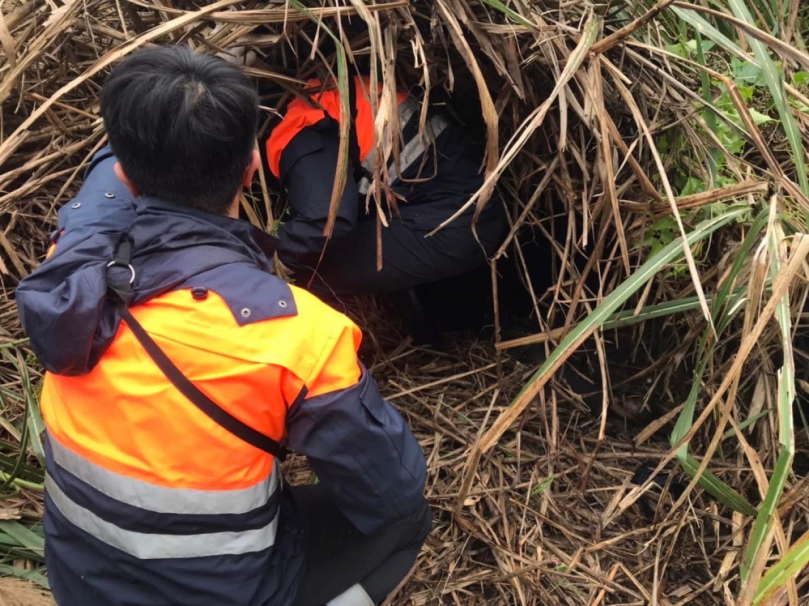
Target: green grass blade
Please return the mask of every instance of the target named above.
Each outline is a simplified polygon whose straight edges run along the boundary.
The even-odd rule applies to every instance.
[[[780,329],[784,362],[779,374],[778,393],[779,437],[781,448],[776,466],[767,492],[753,527],[748,545],[740,567],[740,574],[743,581],[747,581],[754,562],[774,522],[774,514],[783,492],[794,458],[794,436],[793,405],[795,393],[794,360],[792,346],[790,305],[789,294],[785,293],[778,302],[775,313]],[[770,232],[769,245],[771,253],[770,275],[774,278],[780,270],[778,226]]]
[[[735,282],[743,267],[749,253],[767,222],[768,212],[764,208],[759,213],[749,229],[742,245],[736,255],[730,271],[712,301],[713,317],[718,335],[721,335],[732,319],[745,306],[741,305],[724,305],[729,299]],[[692,427],[698,398],[703,378],[714,350],[713,332],[707,327],[701,338],[697,353],[697,362],[691,388],[671,435],[670,440],[672,446],[680,442]],[[737,511],[754,516],[756,512],[751,504],[713,474],[706,470],[699,479],[698,484],[723,503]],[[693,478],[700,466],[688,452],[688,443],[681,445],[677,453],[677,459],[687,474]],[[745,288],[735,289],[744,293]]]
[[[0,439],[0,449],[7,451],[15,454],[12,456],[0,453],[0,473],[11,473],[15,468],[19,457],[15,451],[19,448],[17,443],[8,443]],[[27,481],[41,484],[44,480],[44,472],[39,466],[24,466],[19,470],[18,477]]]
[[[678,7],[672,7],[671,9],[679,18],[688,23],[701,35],[711,40],[732,54],[743,60],[750,61],[751,59],[747,53],[737,44],[721,32],[701,15],[693,11]]]
[[[16,566],[4,565],[0,565],[0,576],[10,577],[11,576],[27,580],[40,586],[48,590],[50,589],[49,583],[47,579],[42,573],[45,569],[33,570],[27,570]]]
[[[29,404],[26,422],[27,423],[28,437],[33,452],[43,469],[45,465],[45,456],[42,438],[45,430],[45,426],[37,399],[33,397]]]
[[[603,330],[623,328],[657,318],[666,317],[700,309],[699,297],[691,296],[680,299],[644,306],[638,313],[633,309],[623,310],[610,315],[608,319],[602,325]],[[744,307],[740,304],[746,300],[746,288],[740,287],[734,289],[730,294],[730,305],[733,309],[734,315]],[[706,294],[706,301],[713,306],[715,297]]]
[[[747,500],[712,473],[706,469],[700,477],[698,482],[701,487],[723,504],[730,508],[743,514],[751,516],[756,514],[756,510]],[[683,469],[690,477],[694,477],[699,468],[700,464],[693,456],[688,454],[678,459]]]
[[[743,581],[747,580],[753,563],[774,521],[774,514],[781,496],[791,469],[794,454],[787,449],[782,449],[772,476],[770,480],[770,485],[756,518],[750,540],[740,567],[740,575]]]
[[[626,327],[652,319],[662,317],[670,316],[676,314],[700,309],[700,303],[697,296],[692,296],[686,298],[645,306],[638,313],[633,309],[626,310],[618,312],[612,315],[603,323],[603,330]],[[711,296],[706,296],[707,301],[711,304]]]
[[[29,343],[29,338],[20,339],[1,344],[0,345],[0,350],[16,347],[16,346]]]
[[[708,155],[707,159],[711,176],[711,186],[715,187],[718,181],[718,164],[719,150],[711,146],[708,150]],[[712,104],[713,100],[710,76],[703,69],[700,73],[701,79],[702,95],[707,105]],[[695,30],[695,37],[697,53],[697,59],[701,65],[706,66],[707,64],[703,46],[702,36],[697,28]],[[715,113],[706,107],[703,114],[706,124],[711,131],[717,133],[717,118]]]
[[[0,520],[0,533],[4,533],[9,537],[14,540],[17,545],[40,555],[44,553],[44,538],[18,522],[11,520]]]
[[[743,430],[770,414],[775,409],[769,408],[739,423],[737,428]],[[723,439],[726,439],[736,435],[736,427],[732,427],[723,433]]]
[[[719,323],[722,319],[719,315],[729,297],[736,279],[741,271],[747,257],[758,238],[760,233],[766,224],[768,219],[768,213],[766,209],[760,211],[756,218],[750,226],[746,236],[739,250],[736,254],[729,276],[722,284],[717,293],[715,301],[715,322]]]
[[[547,491],[552,485],[555,479],[555,475],[551,475],[538,484],[532,489],[530,493],[530,497],[533,498]]]
[[[298,0],[290,0],[290,5],[306,16],[320,27],[334,41],[337,60],[337,82],[341,100],[340,139],[340,147],[328,217],[324,232],[324,236],[330,236],[338,211],[341,198],[348,178],[349,156],[349,135],[351,123],[348,80],[349,76],[345,49],[341,40],[324,22]]]
[[[21,399],[25,404],[23,426],[20,432],[11,435],[19,439],[15,463],[9,468],[4,460],[0,462],[0,466],[4,468],[0,473],[0,493],[4,492],[9,486],[13,484],[19,487],[31,487],[38,486],[19,477],[25,471],[28,452],[28,443],[33,440],[33,446],[41,465],[44,466],[44,451],[41,444],[40,435],[32,436],[33,429],[30,423],[32,406],[36,407],[37,391],[32,385],[30,379],[29,369],[19,350],[13,353],[8,350],[2,350],[2,358],[15,369],[20,378],[21,398],[19,394],[14,394],[15,399]],[[7,408],[6,393],[0,391],[0,403]],[[40,426],[42,421],[40,416]]]
[[[708,334],[707,332],[702,335],[700,346],[697,365],[695,370],[691,388],[688,396],[670,437],[670,444],[673,446],[681,441],[688,432],[693,424],[693,419],[703,376],[707,368],[709,355],[712,348],[706,351]],[[686,443],[680,446],[678,453],[678,457],[683,457],[687,454],[688,444]]]
[[[31,381],[29,370],[24,362],[17,364],[21,379],[23,394],[26,404],[26,436],[30,443],[35,455],[44,470],[45,464],[45,456],[42,438],[45,428],[44,422],[40,410],[38,400],[38,391]],[[25,456],[26,452],[21,452],[20,457]]]
[[[753,602],[754,606],[759,606],[767,603],[772,596],[791,579],[801,572],[809,563],[809,531],[792,546],[779,562],[770,568],[760,581]]]
[[[671,316],[700,309],[700,303],[697,295],[645,306],[639,311],[629,309],[616,312],[610,315],[601,326],[602,330],[607,330],[623,328],[644,322],[652,319]],[[729,307],[734,315],[743,308],[746,298],[746,287],[737,287],[730,294]],[[548,339],[543,332],[535,337],[543,337],[534,341],[529,341],[523,344],[528,345],[538,342],[543,342]],[[706,294],[706,300],[709,305],[713,305],[714,296]],[[769,282],[766,282],[764,288],[769,288]],[[520,345],[513,345],[514,348]]]
[[[783,77],[776,67],[770,55],[768,47],[761,41],[747,34],[747,39],[762,70],[763,75],[772,96],[788,140],[792,148],[793,158],[801,191],[809,197],[809,185],[805,163],[805,155],[801,135],[785,94]],[[743,0],[729,0],[729,4],[735,16],[755,28],[755,21]]]
[[[560,343],[524,386],[514,399],[512,405],[519,403],[522,398],[550,369],[555,368],[595,330],[603,326],[604,322],[624,303],[639,290],[658,272],[684,254],[682,237],[678,237],[661,249],[621,284],[591,313],[562,339]],[[745,204],[730,206],[724,214],[701,222],[686,237],[687,245],[692,246],[697,242],[704,239],[721,227],[728,224],[749,212],[749,206]]]
[[[792,406],[795,399],[795,370],[792,340],[792,327],[789,295],[785,294],[778,303],[775,313],[779,326],[783,353],[783,365],[781,369],[779,384],[778,400],[779,416],[779,439],[781,446],[794,452],[794,427],[792,411]],[[773,280],[780,270],[781,264],[776,254],[773,254],[770,270],[771,277]],[[779,246],[775,233],[771,237],[771,246],[775,252]]]
[[[748,231],[746,237],[735,258],[728,276],[722,284],[712,302],[714,322],[717,328],[717,334],[721,334],[732,318],[741,310],[743,306],[725,306],[725,302],[728,301],[731,289],[743,267],[747,257],[767,221],[768,214],[766,210],[761,210]],[[691,389],[671,435],[671,445],[677,444],[688,432],[692,426],[696,405],[703,376],[706,370],[708,361],[713,349],[707,347],[713,331],[708,326],[701,339],[697,356],[698,358]],[[682,458],[687,452],[687,445],[683,444],[677,456]]]
[[[500,11],[515,21],[532,31],[536,31],[536,26],[516,12],[498,0],[482,0],[483,3]]]

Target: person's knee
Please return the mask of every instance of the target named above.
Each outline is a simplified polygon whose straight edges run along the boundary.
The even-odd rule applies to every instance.
[[[411,544],[420,548],[426,540],[432,528],[433,516],[432,510],[427,500],[423,499],[421,506],[409,516],[413,531],[412,540]]]

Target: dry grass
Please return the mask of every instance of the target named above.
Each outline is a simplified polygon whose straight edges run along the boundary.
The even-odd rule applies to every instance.
[[[459,338],[441,355],[410,346],[388,328],[379,328],[372,369],[384,392],[413,425],[427,455],[430,472],[428,495],[436,510],[436,526],[417,570],[391,604],[649,604],[656,593],[660,604],[713,604],[733,584],[734,567],[750,519],[728,510],[703,493],[694,494],[682,508],[672,509],[688,478],[678,472],[661,477],[661,483],[625,511],[615,514],[621,500],[645,477],[637,475],[640,467],[651,470],[669,446],[664,436],[654,432],[660,417],[680,400],[683,373],[657,369],[643,352],[617,372],[623,380],[612,389],[613,404],[605,438],[601,439],[601,422],[565,381],[551,381],[534,409],[503,437],[491,457],[484,460],[460,510],[457,504],[470,452],[494,417],[506,410],[504,405],[523,385],[532,368],[506,357],[499,376],[491,345],[469,338]],[[712,465],[714,471],[736,487],[754,488],[741,458]],[[657,387],[651,412],[645,415],[641,408],[653,383]],[[802,482],[793,488],[791,503],[805,499],[807,486]],[[309,472],[301,460],[292,477],[305,483]],[[609,346],[609,351],[627,356],[631,343]],[[575,367],[587,368],[581,358]],[[364,315],[365,324],[375,322]]]
[[[199,7],[185,0],[0,0],[0,276],[6,296],[0,302],[1,399],[0,473],[14,478],[5,516],[33,525],[41,514],[36,432],[37,368],[26,349],[10,296],[16,283],[38,265],[58,207],[76,193],[84,166],[105,141],[97,107],[102,77],[119,58],[146,44],[177,42],[211,53],[239,45],[246,35],[262,62],[246,70],[262,84],[264,105],[272,116],[313,76],[345,78],[357,68],[370,73],[386,89],[377,106],[377,158],[396,158],[399,134],[391,129],[395,87],[423,88],[487,137],[486,184],[470,202],[482,208],[496,184],[504,195],[514,228],[492,263],[494,273],[513,262],[525,273],[533,302],[535,335],[505,341],[496,318],[496,345],[459,339],[446,354],[431,354],[400,340],[378,309],[365,309],[359,318],[376,342],[368,354],[385,393],[407,415],[423,443],[430,467],[429,495],[439,517],[424,556],[394,604],[807,604],[805,555],[768,590],[766,575],[809,528],[805,482],[807,430],[790,392],[805,403],[807,354],[793,337],[805,331],[808,188],[801,159],[809,136],[809,92],[801,73],[809,67],[801,36],[809,23],[799,0],[726,0],[707,7],[668,0],[593,5],[581,0],[542,2],[488,0],[269,2],[225,0]],[[31,536],[14,536],[14,526],[0,543],[9,546],[7,573],[37,572],[42,553]],[[530,288],[536,273],[520,247],[535,237],[553,241],[553,286]],[[267,229],[280,209],[266,177],[243,202],[248,219]],[[557,373],[571,359],[590,381],[596,408],[588,407]],[[372,203],[386,218],[398,203],[386,192],[386,171],[377,172]],[[527,346],[543,348],[544,365],[523,365],[512,354]],[[753,62],[760,67],[753,84],[739,75]],[[634,477],[640,465],[667,473]],[[290,472],[303,481],[308,471],[297,462]]]

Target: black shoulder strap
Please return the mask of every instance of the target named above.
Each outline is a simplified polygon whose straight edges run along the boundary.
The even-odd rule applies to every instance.
[[[245,442],[283,461],[286,457],[288,451],[276,441],[244,423],[225,410],[201,391],[180,371],[134,317],[128,308],[127,301],[131,299],[131,294],[127,298],[126,289],[131,293],[131,283],[134,279],[134,270],[129,262],[130,243],[125,239],[120,245],[115,260],[107,267],[120,266],[128,268],[131,273],[131,279],[126,288],[121,281],[115,281],[108,277],[108,290],[118,298],[117,308],[121,318],[125,321],[139,342],[166,377],[186,398],[211,419],[228,431]]]

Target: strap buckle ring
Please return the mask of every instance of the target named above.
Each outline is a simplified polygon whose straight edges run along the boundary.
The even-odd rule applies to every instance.
[[[133,284],[136,277],[136,273],[134,268],[131,264],[127,264],[117,260],[113,260],[106,265],[107,269],[116,266],[125,267],[129,269],[131,273],[131,278],[130,276],[129,284]]]

